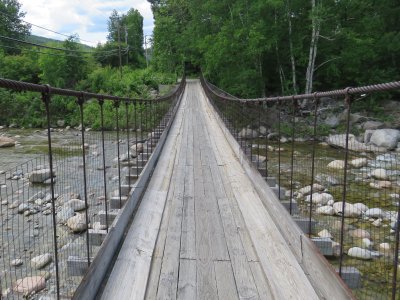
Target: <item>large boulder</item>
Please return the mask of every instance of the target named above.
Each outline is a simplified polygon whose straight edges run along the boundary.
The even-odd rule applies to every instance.
[[[39,170],[31,172],[28,176],[29,181],[32,183],[42,183],[49,179],[51,175],[50,173],[50,169],[41,169],[43,170]]]
[[[361,125],[364,130],[374,130],[382,128],[384,125],[385,124],[379,121],[367,121]]]
[[[344,212],[343,211],[343,202],[336,202],[333,204],[333,208],[335,212],[335,214],[339,215],[343,215],[343,212],[345,217],[358,217],[362,215],[362,211],[356,206],[350,203],[345,203]]]
[[[52,261],[52,257],[50,253],[46,253],[35,257],[31,259],[31,261],[33,265],[36,269],[40,269],[44,267],[50,263]]]
[[[313,204],[320,205],[325,205],[331,200],[333,200],[333,196],[331,194],[325,193],[314,193],[313,192],[312,197]],[[307,195],[305,199],[306,202],[311,202],[311,195]]]
[[[144,148],[144,147],[143,143],[138,143],[130,147],[131,150],[130,153],[131,157],[133,157],[133,158],[138,156],[139,154],[143,152]]]
[[[255,130],[248,128],[243,128],[239,133],[239,137],[242,138],[249,139],[253,138],[257,138],[258,136],[258,132]]]
[[[344,169],[345,165],[345,161],[341,160],[335,160],[331,162],[327,165],[328,168],[333,169],[340,170]]]
[[[26,277],[22,279],[17,280],[14,285],[13,287],[13,291],[20,294],[29,295],[33,293],[37,292],[45,288],[46,286],[45,276],[32,276],[30,277]]]
[[[83,214],[77,214],[77,215],[67,220],[67,226],[75,233],[81,232],[86,230],[87,229],[87,225],[85,215]]]
[[[383,147],[389,150],[396,149],[397,145],[400,140],[400,132],[399,130],[391,129],[378,129],[373,132],[371,137],[370,140],[371,143],[379,147]]]
[[[353,247],[349,249],[348,254],[351,257],[367,260],[372,259],[372,254],[369,250],[357,247]]]
[[[355,168],[359,168],[364,167],[368,165],[368,162],[366,158],[356,158],[358,159],[354,159],[349,162],[350,165]]]
[[[16,141],[8,137],[2,136],[0,136],[0,148],[8,147],[12,147],[15,146]]]
[[[85,210],[86,208],[86,206],[85,201],[77,199],[72,199],[70,200],[64,204],[65,207],[69,207],[73,209],[74,211],[78,211]]]
[[[387,150],[383,147],[371,146],[372,145],[369,146],[363,143],[359,142],[353,134],[349,134],[348,141],[348,149],[354,151],[360,152],[371,151],[382,151]],[[346,148],[346,134],[339,134],[335,135],[330,135],[327,140],[327,142],[330,146],[338,148]]]

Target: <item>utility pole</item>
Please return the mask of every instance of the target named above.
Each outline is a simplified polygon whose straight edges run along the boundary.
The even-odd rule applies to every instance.
[[[121,51],[121,47],[120,30],[120,21],[118,17],[117,30],[118,28],[118,41],[119,57],[119,65],[120,75],[120,79],[122,79],[122,62]]]

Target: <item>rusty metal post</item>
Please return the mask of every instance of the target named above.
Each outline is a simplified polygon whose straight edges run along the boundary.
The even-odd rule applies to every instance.
[[[279,96],[278,98],[278,140],[278,198],[280,201],[281,187],[281,108],[281,102]]]
[[[347,177],[348,161],[349,149],[348,144],[349,146],[350,121],[351,104],[352,98],[349,92],[349,88],[346,89],[345,104],[347,108],[346,132],[345,158],[344,173],[343,183],[342,200],[342,208],[341,225],[340,244],[340,248],[339,271],[339,276],[343,276],[342,275],[343,260],[344,256],[343,254],[344,248],[343,244],[344,242],[345,208],[346,201],[347,183]]]
[[[397,291],[397,280],[398,274],[399,256],[399,252],[400,232],[400,199],[397,204],[398,209],[397,210],[397,216],[395,234],[395,245],[393,261],[393,268],[392,289],[392,300],[394,300],[398,298],[396,297]]]
[[[79,106],[80,110],[81,132],[82,153],[83,167],[83,178],[84,192],[85,210],[85,214],[86,228],[87,228],[86,232],[87,260],[88,266],[90,266],[90,255],[89,234],[88,228],[89,220],[88,212],[89,208],[88,202],[87,187],[87,182],[86,163],[86,159],[85,136],[85,131],[84,120],[83,105],[85,100],[84,97],[83,93],[77,98],[77,102]]]
[[[292,216],[293,202],[293,184],[294,164],[294,157],[295,137],[296,116],[297,103],[293,95],[292,97],[292,110],[293,108],[292,117],[292,124],[291,145],[291,158],[290,179],[290,195],[289,212]]]
[[[125,101],[126,119],[126,131],[127,145],[128,163],[128,189],[130,189],[131,184],[131,177],[130,179],[131,173],[131,166],[130,147],[130,143],[129,138],[130,140],[129,131],[129,102],[127,101]]]
[[[120,158],[121,160],[120,151],[120,145],[119,130],[120,132],[119,123],[119,113],[120,101],[118,100],[114,102],[114,106],[116,114],[116,121],[117,141],[117,151],[118,171],[118,185],[120,208],[122,207],[121,188],[121,173]]]
[[[52,208],[52,214],[53,236],[54,250],[55,260],[56,282],[56,287],[57,299],[60,299],[60,287],[59,264],[58,250],[57,235],[57,227],[55,203],[55,195],[54,176],[53,155],[52,146],[50,118],[50,107],[51,97],[50,95],[51,87],[47,85],[46,88],[46,92],[42,93],[42,100],[44,103],[46,112],[47,126],[48,148],[48,153],[49,161],[51,190],[52,202],[51,200]]]
[[[104,194],[104,204],[105,208],[106,228],[107,233],[109,229],[108,222],[108,214],[107,193],[107,188],[106,167],[106,162],[105,145],[105,141],[104,114],[104,99],[100,98],[98,101],[100,108],[101,126],[102,146],[102,150],[103,170],[103,174]]]
[[[317,117],[319,102],[319,98],[316,97],[316,93],[314,93],[314,113],[313,134],[313,138],[312,157],[311,178],[310,199],[310,206],[309,221],[309,225],[308,232],[310,237],[312,233],[312,228],[311,224],[312,220],[313,202],[313,189],[314,185],[315,165],[315,154],[316,150],[317,134]]]

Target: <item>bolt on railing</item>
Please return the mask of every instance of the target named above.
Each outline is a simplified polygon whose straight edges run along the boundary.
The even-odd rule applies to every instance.
[[[400,295],[398,280],[399,260],[400,206],[400,131],[386,126],[384,122],[374,121],[355,112],[357,108],[364,109],[368,98],[382,105],[375,97],[383,92],[394,100],[399,96],[400,81],[310,94],[251,99],[239,99],[228,94],[209,83],[202,77],[202,86],[221,119],[253,165],[265,179],[279,200],[302,230],[328,259],[347,285],[352,289],[355,296],[360,299],[397,299]],[[391,113],[398,108],[396,102],[387,102],[387,112]],[[282,216],[275,216],[278,223]]]
[[[33,138],[20,137],[23,141],[21,146],[16,147],[15,152],[21,159],[28,161],[18,165],[10,170],[0,171],[0,212],[1,232],[0,259],[0,298],[15,299],[29,297],[33,295],[61,298],[71,297],[100,248],[103,241],[113,224],[117,211],[124,208],[145,165],[172,115],[185,86],[185,78],[171,94],[151,100],[126,98],[57,88],[0,78],[0,87],[18,92],[29,91],[41,94],[46,131],[29,131]],[[53,96],[62,96],[77,108],[77,117],[81,125],[76,128],[54,128],[57,121],[54,116]],[[0,129],[0,145],[6,138],[9,142],[16,134],[23,135],[23,130]],[[93,115],[98,116],[98,131],[90,130],[97,122]],[[3,158],[11,152],[0,153]],[[47,149],[43,150],[45,144]]]

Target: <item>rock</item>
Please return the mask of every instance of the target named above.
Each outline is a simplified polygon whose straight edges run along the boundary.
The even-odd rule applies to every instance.
[[[388,252],[390,249],[390,244],[388,243],[380,243],[379,246],[379,250],[383,251],[382,250],[384,251],[382,252]]]
[[[57,120],[57,126],[60,127],[64,127],[65,125],[65,120]]]
[[[268,137],[267,135],[268,140],[279,140],[279,133],[275,132],[271,132],[273,133],[268,134]]]
[[[331,186],[340,185],[341,183],[339,180],[334,177],[330,175],[321,174],[317,174],[315,178],[316,181],[326,185]]]
[[[30,209],[29,205],[27,204],[22,203],[22,205],[21,203],[18,207],[18,213],[20,213],[21,214]]]
[[[307,186],[302,188],[298,190],[298,192],[304,195],[310,194],[311,192],[311,186]],[[323,185],[318,184],[314,183],[316,184],[313,184],[313,192],[319,192],[325,190],[325,187],[321,186]]]
[[[40,170],[31,172],[28,176],[29,181],[32,183],[42,183],[46,181],[46,180],[50,178],[50,169],[44,169]]]
[[[363,238],[361,242],[364,248],[370,249],[371,248],[373,244],[369,238]]]
[[[34,200],[45,198],[46,196],[47,195],[43,192],[38,192],[28,199],[28,202],[32,203],[36,201]]]
[[[16,266],[14,267],[22,265],[23,263],[22,259],[15,259],[11,261],[11,266]]]
[[[280,140],[281,143],[287,143],[288,141],[289,140],[285,137],[282,137]]]
[[[336,128],[339,124],[340,122],[339,117],[335,115],[330,115],[332,116],[329,116],[325,119],[324,124],[332,128]]]
[[[368,162],[366,158],[356,158],[358,159],[354,159],[349,162],[350,165],[355,168],[359,168],[367,166]]]
[[[357,208],[363,212],[367,211],[369,209],[368,206],[364,205],[366,204],[360,203],[356,203],[352,205],[356,208]]]
[[[376,227],[380,227],[382,224],[382,219],[379,218],[377,219],[373,222],[372,221],[372,225]]]
[[[1,203],[1,205],[8,205],[8,201],[6,200],[2,200]]]
[[[379,208],[370,208],[372,209],[368,209],[365,213],[365,217],[366,216],[370,218],[382,218],[384,214],[383,210]]]
[[[371,176],[377,179],[384,180],[386,180],[388,178],[387,173],[385,169],[376,169],[371,172]]]
[[[16,141],[8,137],[2,136],[0,136],[0,148],[11,147],[15,146],[16,142]]]
[[[17,199],[16,201],[15,201],[10,205],[9,206],[10,209],[14,209],[18,207],[19,207],[20,203]]]
[[[266,127],[264,126],[260,126],[259,129],[259,133],[264,136],[268,133],[266,132],[268,132]]]
[[[20,293],[25,295],[29,295],[33,293],[37,292],[45,288],[46,286],[46,282],[44,277],[42,276],[34,276],[30,277],[26,277],[22,279],[17,280],[14,285],[13,287],[13,291],[17,293]]]
[[[373,132],[370,141],[373,144],[379,147],[383,147],[389,150],[392,150],[396,148],[398,143],[400,139],[400,132],[399,130],[391,129],[378,129]]]
[[[332,238],[332,236],[330,232],[328,230],[324,229],[318,233],[318,236],[321,237],[328,238]]]
[[[317,204],[324,205],[328,203],[328,201],[333,200],[333,196],[327,193],[314,193],[313,192],[312,197],[313,204]],[[311,197],[309,194],[305,199],[306,202],[310,202],[311,201]]]
[[[69,219],[75,215],[75,213],[74,209],[68,206],[67,207],[63,207],[57,214],[57,217],[58,221],[64,223]]]
[[[392,185],[393,184],[389,181],[380,181],[376,182],[371,182],[370,185],[371,187],[379,189],[388,188],[390,188]]]
[[[46,253],[35,257],[31,259],[31,261],[33,265],[36,269],[40,269],[44,267],[52,261],[52,257],[50,253]]]
[[[338,257],[340,257],[341,249],[341,247],[340,243],[332,241],[333,256]]]
[[[349,256],[353,257],[367,260],[372,259],[372,255],[370,251],[366,249],[364,249],[357,247],[353,247],[349,249],[348,254]]]
[[[377,121],[367,121],[362,124],[362,129],[367,130],[374,130],[382,128],[384,125],[384,123]]]
[[[76,216],[72,217],[67,220],[67,226],[75,233],[85,231],[87,228],[86,219],[84,214],[77,214]]]
[[[369,146],[363,143],[359,142],[353,134],[349,134],[348,147],[349,150],[360,152],[371,151],[385,151],[386,149],[382,147]],[[327,142],[330,146],[338,148],[346,148],[346,134],[340,134],[336,135],[330,135],[327,140]],[[365,136],[364,139],[365,141]]]
[[[335,160],[331,162],[327,165],[328,168],[340,170],[344,169],[345,165],[345,162],[342,160]]]
[[[334,211],[333,207],[329,206],[324,206],[317,208],[316,211],[317,214],[328,215],[334,215],[335,211]]]
[[[394,199],[400,199],[400,194],[392,193],[394,194],[390,194],[389,196]]]
[[[344,214],[345,217],[357,217],[361,216],[362,212],[359,208],[353,206],[355,205],[348,203],[345,204],[345,208],[343,213],[342,208],[342,206],[343,202],[336,202],[333,204],[333,208],[335,212],[335,214],[340,215]]]
[[[367,231],[363,229],[354,229],[356,230],[352,230],[349,232],[350,236],[351,236],[355,238],[366,238],[370,239],[370,233]]]
[[[242,138],[249,139],[258,137],[258,132],[249,128],[243,128],[239,133],[239,137]]]
[[[138,143],[130,147],[131,150],[130,153],[131,157],[136,157],[141,153],[143,153],[144,147],[143,143]]]
[[[64,204],[65,207],[69,207],[73,209],[74,211],[78,211],[85,210],[86,208],[86,206],[85,201],[77,199],[72,199],[70,200]]]

